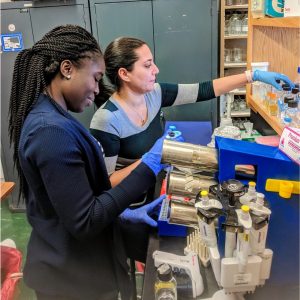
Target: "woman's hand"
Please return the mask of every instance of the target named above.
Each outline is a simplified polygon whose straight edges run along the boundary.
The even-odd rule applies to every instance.
[[[167,195],[165,195],[160,196],[160,197],[148,204],[136,209],[130,209],[128,208],[120,214],[120,218],[123,220],[128,221],[132,223],[145,223],[153,227],[157,227],[157,222],[154,220],[149,216],[155,209],[163,200],[166,196]]]
[[[290,85],[292,89],[294,86],[294,84],[286,75],[274,72],[269,72],[265,71],[255,70],[253,73],[252,77],[253,81],[260,81],[264,83],[269,84],[273,86],[278,90],[282,90],[282,89],[281,85],[277,82],[275,81],[282,81]]]

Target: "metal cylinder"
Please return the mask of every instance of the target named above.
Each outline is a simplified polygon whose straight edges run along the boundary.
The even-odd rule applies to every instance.
[[[167,183],[167,193],[173,195],[171,194],[178,195],[193,198],[195,198],[199,191],[204,190],[209,191],[209,187],[218,183],[211,177],[195,175],[190,175],[178,173],[170,172]]]
[[[198,226],[197,211],[197,210],[194,205],[194,204],[187,202],[180,201],[176,201],[172,200],[171,203],[170,214],[169,223],[184,225],[192,227]]]
[[[194,169],[206,171],[211,172],[216,172],[218,169],[218,163],[217,156],[218,154],[216,149],[198,145],[190,144],[191,143],[178,142],[170,140],[165,140],[163,145],[162,162],[176,166]]]

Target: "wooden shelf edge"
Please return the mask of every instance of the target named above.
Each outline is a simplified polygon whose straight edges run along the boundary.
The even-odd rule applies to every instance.
[[[247,64],[246,62],[242,62],[238,63],[238,62],[236,63],[224,63],[224,68],[244,68],[248,65]]]
[[[225,41],[226,40],[235,39],[247,39],[248,37],[248,35],[228,35],[224,36]]]
[[[259,113],[272,128],[280,135],[282,133],[284,126],[280,124],[278,118],[270,115],[267,111],[262,105],[262,104],[257,101],[253,99],[252,95],[247,94],[247,103],[255,112]]]
[[[13,189],[15,185],[15,183],[13,182],[1,182],[0,195],[0,200],[2,200],[6,198],[11,192]]]
[[[238,9],[248,9],[248,4],[244,4],[242,5],[235,5],[225,6],[225,10]]]
[[[266,18],[259,18],[257,19],[253,18],[252,21],[252,25],[257,26],[270,26],[274,27],[291,28],[299,28],[300,30],[300,17],[295,17],[275,18],[270,18],[264,17]]]

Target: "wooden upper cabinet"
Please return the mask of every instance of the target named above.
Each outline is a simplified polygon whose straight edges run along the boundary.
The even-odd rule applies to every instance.
[[[267,17],[256,19],[252,18],[251,9],[251,0],[249,0],[248,29],[247,54],[247,69],[251,69],[251,62],[269,62],[269,71],[272,71],[282,73],[288,76],[292,80],[296,78],[297,72],[297,67],[300,66],[300,17],[272,18]],[[251,85],[248,85],[246,95],[248,104],[253,110],[261,115],[278,134],[281,134],[284,126],[279,121],[276,117],[271,117],[265,108],[260,103],[253,99],[251,89]]]

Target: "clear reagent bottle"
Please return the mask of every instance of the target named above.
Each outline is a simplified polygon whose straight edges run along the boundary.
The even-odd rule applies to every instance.
[[[161,264],[157,269],[157,278],[155,284],[155,300],[177,300],[177,284],[175,279],[173,276],[172,269],[170,265],[168,264]]]

